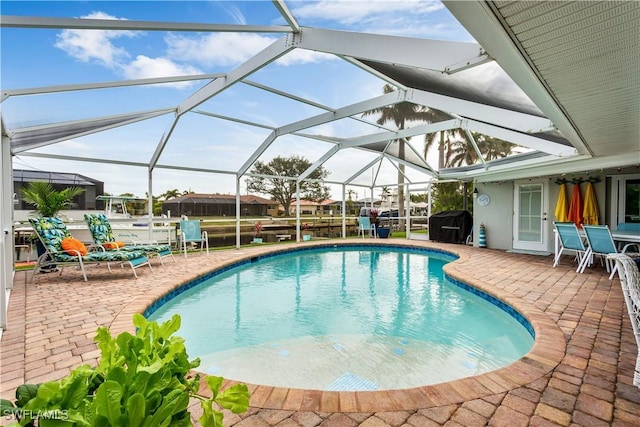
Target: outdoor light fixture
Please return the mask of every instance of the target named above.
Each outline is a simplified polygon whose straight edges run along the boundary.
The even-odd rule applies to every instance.
[[[473,198],[477,198],[479,193],[479,192],[477,188],[474,188],[473,193]]]

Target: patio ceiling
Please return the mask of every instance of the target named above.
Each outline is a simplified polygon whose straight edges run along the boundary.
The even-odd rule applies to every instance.
[[[443,2],[480,43],[462,43],[348,32],[301,26],[282,0],[273,3],[289,26],[226,25],[87,19],[2,16],[0,26],[8,28],[99,29],[122,30],[277,33],[283,36],[247,61],[225,73],[22,89],[2,89],[2,100],[31,95],[149,85],[160,83],[199,80],[201,87],[175,104],[153,109],[134,109],[130,112],[22,127],[8,122],[3,104],[2,117],[3,143],[8,139],[12,154],[92,162],[118,163],[155,169],[177,169],[242,176],[279,141],[288,136],[315,142],[318,149],[311,168],[296,179],[304,179],[312,170],[339,156],[348,157],[353,150],[372,154],[368,160],[352,165],[352,170],[333,183],[364,184],[371,168],[406,166],[419,175],[405,174],[409,182],[454,178],[468,180],[502,176],[521,177],[560,167],[565,171],[628,165],[640,163],[640,2]],[[254,74],[297,49],[331,54],[398,88],[395,92],[345,105],[332,106],[250,79]],[[232,123],[261,131],[263,138],[254,142],[252,153],[236,166],[223,161],[206,165],[179,163],[167,152],[181,126],[195,116]],[[506,159],[447,170],[431,165],[415,142],[402,153],[397,140],[453,129],[476,132],[512,142],[525,152]],[[53,154],[38,150],[58,143],[156,118],[165,118],[152,147],[141,161],[78,156],[73,153]],[[214,111],[211,104],[228,90],[239,85],[253,90],[264,91],[317,112],[293,121],[276,125]],[[432,124],[412,123],[402,130],[378,125],[361,116],[364,112],[408,101],[443,112],[448,119]],[[346,120],[364,129],[355,135],[329,136],[318,130],[324,125]],[[492,78],[477,79],[492,59],[503,69]]]
[[[581,161],[574,164],[559,162],[568,171],[635,165],[640,164],[640,1],[597,2],[585,1],[572,2],[502,1],[462,2],[443,0],[446,6],[460,22],[554,124],[578,151]],[[551,162],[536,166],[537,170],[549,170]]]

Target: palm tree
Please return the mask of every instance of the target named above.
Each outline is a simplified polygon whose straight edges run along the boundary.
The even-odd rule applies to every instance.
[[[33,206],[40,216],[45,217],[55,217],[61,210],[70,206],[73,202],[73,198],[84,192],[84,189],[77,187],[69,187],[59,191],[55,190],[50,183],[38,181],[34,181],[21,189],[21,193],[25,202]]]
[[[39,181],[35,181],[20,189],[24,202],[33,206],[40,216],[45,217],[56,217],[60,210],[70,206],[73,202],[73,198],[84,192],[84,189],[77,187],[68,187],[60,191],[56,190],[50,183]],[[34,233],[36,249],[39,257],[43,255],[46,251],[44,246]],[[51,264],[39,269],[43,272],[57,271],[56,264]]]
[[[393,122],[399,130],[405,129],[406,122],[411,121],[420,121],[429,123],[443,120],[443,117],[449,118],[449,116],[437,110],[430,109],[420,105],[408,102],[403,102],[393,105],[373,109],[363,113],[363,117],[370,115],[380,115],[376,123],[382,126],[388,122]],[[404,190],[403,186],[404,182],[404,164],[398,164],[398,193],[399,217],[404,217]],[[401,160],[405,158],[405,139],[398,139],[398,156]],[[397,89],[387,83],[383,88],[384,95],[393,92]]]
[[[159,196],[162,197],[166,200],[179,197],[181,194],[179,190],[177,189],[171,189],[173,190],[168,190],[164,193]]]
[[[438,163],[438,169],[442,169],[450,166],[450,163],[452,155],[452,142],[461,139],[466,140],[466,134],[459,129],[452,129],[450,130],[442,131],[425,135],[424,156],[426,161],[428,152],[435,143],[438,142],[438,150],[439,154]]]
[[[426,160],[427,154],[435,142],[440,138],[439,149],[440,154],[438,167],[441,169],[447,167],[455,167],[474,164],[479,160],[475,149],[465,133],[458,129],[454,129],[433,134],[427,134],[425,138],[424,155]],[[513,144],[503,140],[477,133],[472,133],[473,137],[484,160],[487,161],[508,156],[512,153]]]
[[[390,196],[390,191],[388,187],[389,186],[383,186],[381,189],[381,197],[384,203],[385,202],[386,202]]]
[[[511,143],[495,138],[480,134],[474,133],[473,137],[482,156],[485,161],[506,157],[511,154],[513,145]],[[451,147],[451,155],[448,166],[452,167],[475,164],[478,160],[478,156],[470,141],[465,139],[464,141],[456,140]]]
[[[474,138],[476,138],[479,150],[487,161],[500,158],[506,157],[512,154],[513,150],[513,144],[503,140],[480,134],[476,135],[474,133]]]

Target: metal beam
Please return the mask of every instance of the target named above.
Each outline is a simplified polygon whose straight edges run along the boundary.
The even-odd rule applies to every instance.
[[[289,33],[293,30],[287,26],[268,26],[221,24],[168,22],[108,19],[62,18],[21,16],[1,15],[0,20],[0,28],[29,28],[52,29],[95,30],[124,30],[194,32],[219,32],[250,33]]]
[[[185,76],[163,77],[157,78],[135,79],[123,81],[117,81],[86,84],[60,85],[54,86],[7,90],[2,90],[2,101],[11,96],[16,96],[40,94],[74,91],[99,89],[120,87],[155,84],[168,83],[198,80],[213,79],[225,76],[227,74],[221,73],[215,74],[205,74]]]
[[[475,43],[433,40],[332,30],[304,27],[301,32],[303,34],[299,48],[390,64],[430,69],[443,72],[453,64],[472,61],[479,57],[484,57],[485,53],[481,46]]]
[[[227,74],[226,78],[222,79],[217,79],[202,88],[186,99],[178,108],[178,115],[181,115],[199,105],[240,80],[262,68],[292,50],[297,40],[295,36],[290,37],[282,37]]]
[[[369,100],[360,102],[338,109],[334,112],[323,113],[312,117],[288,124],[274,130],[256,150],[243,166],[238,171],[238,175],[244,175],[251,166],[262,154],[279,135],[291,134],[300,130],[312,127],[332,121],[348,117],[355,114],[381,107],[398,103],[404,101],[404,92],[393,92]]]
[[[239,169],[237,172],[240,177],[246,174],[248,170],[253,164],[271,144],[276,138],[277,134],[274,129],[261,144],[247,160]]]
[[[9,131],[9,136],[12,142],[12,151],[14,155],[29,150],[42,147],[63,141],[111,129],[123,126],[163,115],[173,111],[173,109],[160,109],[146,112],[131,113],[120,115],[116,115],[95,119],[72,121],[25,128],[16,129]],[[50,139],[42,140],[46,138],[37,132],[41,131],[47,135],[50,135]],[[32,133],[32,137],[26,136],[22,137],[20,134],[27,134],[28,132]],[[96,126],[88,126],[93,122]],[[77,132],[73,132],[73,128],[77,128]],[[100,125],[101,120],[106,124]],[[72,131],[63,131],[67,129]]]
[[[432,133],[461,127],[461,121],[456,119],[439,122],[420,125],[396,131],[377,133],[358,137],[350,138],[341,143],[340,144],[341,148],[347,148],[356,147],[373,143],[410,137],[423,134]]]
[[[460,99],[414,89],[407,92],[407,100],[414,103],[472,119],[493,124],[526,133],[534,133],[539,132],[543,129],[547,129],[554,124],[548,118],[536,116]]]
[[[0,183],[0,267],[0,310],[0,329],[4,330],[7,326],[7,291],[13,287],[14,264],[13,196],[13,186],[12,161],[9,138],[5,135],[4,122],[0,117],[1,140],[0,138],[0,175],[2,179]]]
[[[298,181],[302,181],[308,177],[314,171],[339,151],[339,146],[337,145],[332,147],[322,156],[312,164],[309,168],[299,175]]]
[[[338,109],[333,112],[324,113],[305,119],[285,125],[277,129],[278,136],[291,133],[304,129],[320,125],[328,122],[337,120],[348,117],[381,107],[392,105],[405,101],[405,93],[402,91],[396,91],[367,100],[355,103]]]
[[[283,0],[272,0],[272,2],[289,25],[294,33],[300,32],[300,27],[297,21],[290,11],[286,5]]]
[[[580,153],[593,155],[579,131],[545,82],[537,73],[535,69],[529,62],[529,57],[519,44],[505,28],[499,18],[494,14],[491,2],[478,1],[470,2],[464,2],[449,0],[443,0],[443,4],[474,37],[489,53],[500,66],[511,78],[545,114]]]
[[[577,150],[572,146],[563,145],[541,138],[507,129],[493,125],[472,120],[464,120],[462,127],[469,130],[498,138],[515,144],[561,157],[568,156],[573,156],[577,154]]]
[[[364,173],[367,169],[371,168],[374,164],[380,161],[382,157],[382,154],[375,159],[368,163],[354,174],[345,180],[344,183],[350,185],[357,185],[362,186],[364,185],[354,184],[350,184],[353,180],[357,178]]]

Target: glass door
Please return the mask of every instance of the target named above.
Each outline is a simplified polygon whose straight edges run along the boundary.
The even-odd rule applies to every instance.
[[[633,175],[620,175],[611,177],[611,193],[610,216],[611,220],[610,229],[615,230],[620,223],[640,223],[640,175],[635,174]]]
[[[546,181],[528,181],[530,182],[516,184],[514,190],[514,212],[513,249],[520,250],[538,251],[543,252],[548,250],[548,228],[546,223],[547,219],[548,205],[547,185]]]

